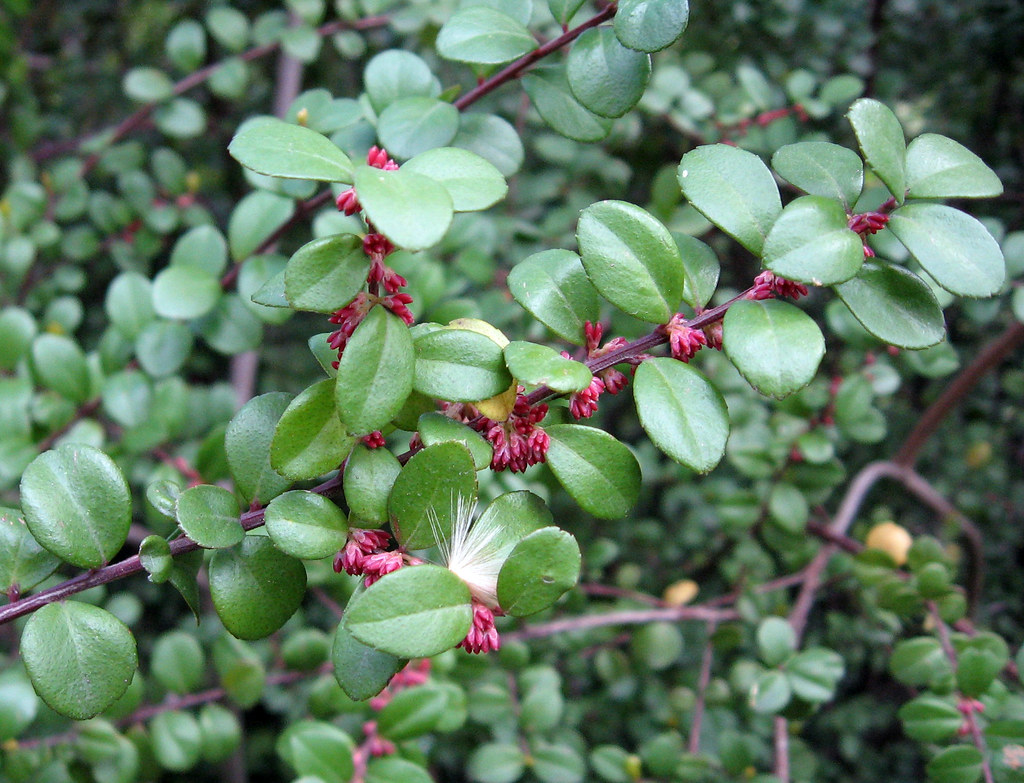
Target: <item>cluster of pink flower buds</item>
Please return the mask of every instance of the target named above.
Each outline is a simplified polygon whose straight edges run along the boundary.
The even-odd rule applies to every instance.
[[[686,325],[684,316],[680,313],[676,313],[662,328],[668,337],[671,353],[674,358],[687,363],[700,349],[708,344],[707,336],[702,330],[690,328]]]
[[[746,299],[761,300],[782,296],[797,299],[803,296],[807,296],[809,292],[805,285],[791,281],[776,275],[771,270],[765,270],[755,278],[752,290],[746,295]]]
[[[350,529],[348,541],[343,549],[336,554],[333,564],[334,571],[338,573],[344,570],[347,574],[364,576],[364,585],[368,587],[383,576],[401,568],[404,564],[403,553],[396,551],[384,551],[390,540],[389,534],[383,531],[377,530]]]
[[[373,167],[389,171],[393,171],[399,168],[398,164],[389,157],[385,149],[373,145],[367,153],[367,164]],[[359,202],[354,188],[349,188],[339,194],[336,200],[336,207],[350,217],[363,209]]]
[[[415,320],[413,314],[407,307],[413,300],[409,294],[399,293],[381,296],[360,292],[349,304],[334,313],[327,319],[330,323],[339,325],[339,328],[330,334],[327,339],[328,345],[338,352],[339,360],[350,338],[373,306],[379,304],[391,311],[405,323],[411,325]],[[333,361],[333,367],[338,368],[339,361]]]
[[[478,602],[474,601],[473,605],[473,616],[471,628],[468,634],[457,646],[462,648],[471,653],[485,653],[500,650],[500,638],[494,624],[494,614],[491,609]]]
[[[377,430],[361,438],[362,443],[371,449],[381,448],[387,444],[381,431]]]
[[[544,404],[530,405],[523,394],[519,394],[512,412],[506,421],[498,422],[482,416],[472,424],[492,445],[494,449],[490,468],[496,471],[508,469],[514,472],[523,472],[531,465],[544,462],[551,438],[537,425],[546,415],[549,406]]]
[[[613,366],[597,372],[587,388],[570,396],[569,403],[570,413],[577,419],[590,417],[596,412],[600,395],[606,391],[615,395],[628,384],[628,377]],[[588,360],[596,359],[626,344],[625,338],[619,337],[614,338],[605,345],[600,347],[600,342],[603,335],[603,325],[585,320],[584,327]],[[568,357],[567,353],[563,352],[564,356]]]
[[[864,243],[864,257],[869,258],[875,257],[875,252],[867,245],[867,237],[885,228],[889,220],[889,213],[874,211],[849,216],[848,228],[861,236]]]
[[[980,701],[976,699],[963,697],[959,699],[957,706],[958,711],[964,716],[964,720],[957,732],[959,736],[966,736],[971,733],[972,714],[977,713],[982,713],[985,709],[985,705]]]

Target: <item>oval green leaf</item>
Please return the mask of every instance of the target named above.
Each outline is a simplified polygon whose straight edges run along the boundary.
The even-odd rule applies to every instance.
[[[530,72],[522,78],[523,87],[540,116],[556,132],[568,138],[583,142],[594,142],[605,138],[611,130],[611,121],[597,116],[581,105],[572,94],[565,76],[561,71],[544,71],[543,75],[537,72]]]
[[[621,0],[614,21],[614,31],[619,40],[627,47],[645,52],[657,52],[669,46],[681,37],[687,25],[689,9],[687,0]]]
[[[859,142],[864,158],[900,204],[904,201],[906,186],[906,143],[902,127],[897,117],[887,106],[876,100],[868,98],[861,98],[852,104],[847,115]]]
[[[999,245],[982,223],[975,218],[961,211],[945,205],[932,203],[912,203],[898,209],[890,216],[888,227],[907,248],[913,256],[939,285],[952,293],[970,297],[987,297],[997,292],[1003,284],[1006,274],[1004,258]]]
[[[863,189],[864,173],[862,160],[854,151],[832,143],[809,141],[786,145],[775,152],[771,160],[772,166],[778,174],[798,188],[811,195],[840,200],[845,208],[852,211]]]
[[[600,27],[587,30],[572,44],[567,61],[567,76],[573,95],[586,109],[602,117],[614,118],[623,116],[641,99],[651,75],[650,55],[623,46],[611,28]]]
[[[291,401],[291,395],[281,392],[259,395],[246,403],[230,422],[225,433],[225,446],[228,463],[236,488],[249,503],[255,500],[266,503],[289,487],[292,482],[276,472],[271,465],[271,446],[278,423]]]
[[[69,601],[48,604],[29,617],[22,636],[20,651],[35,691],[54,710],[77,721],[93,717],[115,702],[128,689],[138,664],[136,644],[130,631],[121,621],[105,610],[81,602]]]
[[[383,577],[352,601],[346,613],[346,625],[356,639],[372,647],[400,657],[408,658],[432,656],[451,648],[465,637],[470,628],[472,615],[469,589],[458,577],[446,569],[435,565],[406,566]]]
[[[486,209],[504,198],[508,190],[504,176],[492,163],[474,152],[453,147],[441,147],[422,152],[403,164],[403,169],[426,176],[442,185],[450,195],[455,212],[476,211]]]
[[[383,428],[401,409],[413,388],[414,366],[415,361],[412,337],[406,323],[383,307],[373,307],[350,338],[340,359],[335,384],[335,399],[338,415],[350,433],[364,435]]]
[[[620,518],[626,515],[637,501],[642,478],[639,463],[628,448],[610,434],[599,429],[580,425],[567,424],[545,427],[550,439],[547,463],[568,492],[585,511],[602,518]]]
[[[335,380],[328,378],[307,388],[289,403],[277,423],[270,447],[270,464],[278,474],[297,480],[314,478],[337,468],[351,450],[357,439],[347,433],[338,416],[335,401]]]
[[[458,442],[467,448],[472,454],[477,471],[490,465],[493,455],[493,447],[481,434],[464,424],[438,412],[428,412],[418,417],[417,428],[422,442],[426,446],[444,442]],[[346,499],[350,500],[348,496],[346,491]]]
[[[527,386],[544,385],[557,392],[566,393],[580,391],[588,387],[594,377],[585,364],[562,356],[555,350],[547,346],[521,341],[514,341],[504,348],[505,359],[509,370],[514,377]]]
[[[410,459],[394,483],[389,502],[389,510],[395,535],[401,544],[409,549],[420,549],[432,546],[437,542],[431,524],[431,515],[438,526],[440,535],[446,538],[452,529],[457,502],[460,497],[472,502],[477,492],[476,470],[472,454],[459,442],[442,442],[425,448]]]
[[[942,312],[928,285],[912,273],[900,267],[865,262],[858,276],[835,287],[835,291],[866,330],[881,340],[903,348],[922,349],[938,343],[946,336]]]
[[[637,370],[635,377],[634,396],[641,424],[655,445],[670,457],[697,472],[706,473],[716,466],[724,453],[729,433],[729,418],[724,400],[719,392],[703,374],[686,364],[669,358],[657,358],[644,361]]]
[[[232,493],[222,487],[211,485],[199,485],[184,491],[178,498],[176,506],[176,515],[179,526],[186,535],[202,547],[217,549],[236,545],[243,539],[245,532],[240,523],[238,501]]]
[[[508,276],[507,286],[518,303],[559,336],[581,346],[585,341],[584,326],[586,322],[597,323],[600,317],[600,303],[597,293],[585,272],[579,257],[569,250],[553,249],[531,255],[512,268]]]
[[[803,196],[788,204],[774,223],[764,243],[763,252],[765,266],[782,277],[817,286],[841,283],[855,276],[862,266],[864,258],[863,243],[859,235],[848,228],[846,211],[838,201],[820,196]]]
[[[554,602],[575,585],[579,577],[581,561],[580,551],[575,538],[566,532],[555,527],[545,527],[530,534],[517,544],[503,565],[498,575],[498,594],[499,604],[505,612],[513,616],[526,616],[550,607]]]
[[[443,328],[420,336],[414,343],[416,360],[413,387],[425,395],[451,401],[472,402],[488,399],[506,390],[513,381],[506,367],[501,347],[487,335],[465,329]]]
[[[812,318],[794,305],[776,300],[751,301],[742,299],[730,307],[723,321],[723,347],[726,354],[749,383],[761,393],[780,399],[806,386],[814,377],[825,351],[825,342],[820,329]]]
[[[338,626],[334,639],[331,656],[336,680],[350,698],[361,701],[375,696],[385,688],[395,674],[407,664],[407,659],[395,656],[364,644],[356,639],[348,630],[344,619]]]
[[[315,560],[330,556],[342,549],[347,541],[348,525],[344,514],[335,504],[318,494],[302,490],[293,490],[278,496],[267,506],[264,519],[267,531],[271,539],[279,549],[295,558]]]
[[[370,266],[370,258],[363,252],[362,239],[352,234],[340,234],[314,240],[304,245],[291,256],[284,273],[284,293],[289,304],[296,309],[325,313],[332,313],[348,304],[364,285]]]
[[[538,42],[521,22],[496,9],[480,5],[460,9],[449,18],[439,32],[436,41],[437,52],[445,59],[476,64],[499,64],[512,61],[536,48]]]
[[[996,174],[975,154],[957,142],[942,135],[927,133],[916,138],[908,145],[906,159],[908,196],[915,198],[982,198],[999,196],[1003,191],[1002,184]]]
[[[21,513],[15,509],[0,506],[0,592],[11,595],[12,587],[18,595],[27,592],[48,577],[60,565],[60,560],[42,547],[32,535]]]
[[[358,166],[354,172],[355,188],[366,215],[376,228],[397,246],[410,250],[421,250],[432,246],[441,240],[450,225],[453,213],[452,200],[444,186],[424,175],[402,169],[395,171],[387,171],[369,166]]]
[[[682,299],[685,280],[685,272],[677,245],[667,228],[643,209],[627,202],[603,200],[582,210],[577,228],[577,237],[582,263],[590,280],[601,295],[621,310],[649,322],[662,323],[668,321]]]
[[[99,449],[80,444],[68,444],[40,455],[26,468],[21,481],[21,498],[26,522],[33,536],[44,548],[67,562],[82,568],[98,568],[109,562],[117,553],[126,540],[131,521],[131,495],[127,483],[114,461]]]
[[[759,255],[773,223],[782,210],[779,192],[773,176],[761,159],[752,153],[729,145],[717,144],[699,147],[685,154],[678,167],[678,179],[684,195],[694,207],[713,223],[753,253]]]
[[[298,608],[305,594],[306,572],[301,562],[281,552],[267,537],[249,535],[236,548],[216,550],[208,566],[210,591],[215,610],[229,632],[239,639],[253,640],[265,637],[282,626]]]
[[[262,174],[279,177],[333,182],[352,183],[353,167],[349,157],[323,135],[307,128],[272,118],[263,118],[247,125],[244,130],[233,138],[228,148],[229,153],[244,166]]]
[[[402,159],[410,158],[425,151],[443,147],[453,140],[458,130],[459,122],[459,112],[451,103],[431,97],[410,97],[399,99],[388,105],[378,117],[377,131],[380,142],[392,156]]]

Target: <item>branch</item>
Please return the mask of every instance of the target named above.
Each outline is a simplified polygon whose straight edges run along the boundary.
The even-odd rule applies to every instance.
[[[116,563],[97,569],[90,570],[48,589],[0,607],[0,626],[34,611],[50,603],[63,600],[73,595],[97,586],[121,579],[144,570],[137,554]],[[249,531],[264,524],[264,508],[258,508],[242,514],[239,521],[244,530]],[[169,543],[171,557],[202,548],[188,537],[182,536]],[[326,496],[342,485],[340,474],[310,490]]]
[[[1014,320],[1001,335],[979,352],[971,363],[959,373],[943,392],[926,410],[893,458],[893,462],[910,467],[914,465],[922,448],[948,414],[975,386],[984,375],[1002,361],[1007,355],[1024,342],[1024,323]]]
[[[560,634],[614,625],[637,625],[663,621],[669,622],[692,621],[717,622],[739,618],[739,613],[734,610],[724,609],[716,609],[702,606],[684,606],[659,609],[622,611],[593,615],[586,615],[547,622],[509,632],[502,633],[503,640],[522,640],[543,638]]]
[[[688,752],[695,755],[700,753],[700,737],[708,687],[710,682],[714,650],[712,636],[715,630],[715,622],[709,622],[707,626],[707,639],[703,651],[696,698],[688,743]]]
[[[479,84],[452,104],[461,111],[503,84],[520,77],[525,70],[540,60],[574,40],[587,30],[598,25],[614,16],[618,6],[613,2],[588,21],[535,49],[517,60],[493,76]]]

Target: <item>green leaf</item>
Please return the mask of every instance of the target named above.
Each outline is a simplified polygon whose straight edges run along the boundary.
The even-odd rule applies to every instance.
[[[227,263],[227,242],[219,230],[212,226],[202,225],[189,230],[176,241],[170,259],[170,266],[182,266],[202,271],[211,276],[219,276],[225,271]]]
[[[456,11],[443,26],[438,34],[435,45],[439,55],[450,60],[478,64],[499,64],[512,61],[536,48],[536,40],[522,23],[502,12],[485,6],[470,6]]]
[[[841,201],[846,210],[850,212],[857,202],[863,189],[864,177],[863,163],[856,153],[844,147],[826,142],[807,141],[787,145],[776,151],[771,160],[772,166],[778,174],[808,194]]]
[[[165,48],[168,56],[180,70],[187,72],[197,70],[202,64],[206,55],[206,35],[202,25],[193,20],[189,19],[177,23],[169,32],[165,41]]]
[[[580,425],[566,424],[544,428],[551,440],[547,456],[547,462],[559,480],[580,506],[589,513],[602,518],[620,518],[628,514],[638,499],[642,476],[639,464],[630,450],[613,436],[599,429]]]
[[[807,702],[818,703],[828,701],[834,698],[836,687],[845,670],[844,661],[839,654],[831,650],[819,647],[813,647],[798,654],[784,666],[793,692],[799,698]]]
[[[761,393],[781,399],[806,386],[813,378],[824,355],[825,345],[823,335],[814,320],[800,309],[788,303],[775,300],[739,300],[730,307],[723,321],[723,348],[726,354],[749,383]]]
[[[506,367],[501,347],[487,335],[466,329],[444,328],[419,336],[414,343],[416,361],[413,387],[424,395],[451,401],[474,402],[487,399],[507,390],[513,380]]]
[[[150,665],[150,673],[166,690],[181,695],[196,690],[204,681],[206,660],[201,645],[193,635],[178,630],[160,635],[153,647]]]
[[[212,763],[219,763],[227,759],[239,746],[242,736],[242,730],[238,720],[232,712],[219,704],[209,703],[203,706],[199,714],[199,723],[201,731],[202,743],[201,753],[203,760]]]
[[[15,509],[0,507],[0,592],[10,595],[13,587],[19,594],[26,593],[53,573],[60,563],[59,559],[48,552],[38,543],[31,533],[21,513]]]
[[[485,210],[505,197],[508,187],[501,172],[490,162],[476,153],[454,147],[441,147],[423,152],[404,163],[402,169],[426,176],[443,186],[451,198],[454,212],[463,212]]]
[[[913,686],[926,685],[950,672],[949,664],[938,640],[931,637],[916,637],[899,643],[894,650],[889,662],[889,667],[896,679],[905,684]]]
[[[578,544],[572,535],[555,527],[544,527],[523,538],[514,548],[502,566],[498,576],[497,591],[499,604],[506,613],[516,617],[533,614],[549,607],[577,583],[580,571],[581,557]]]
[[[197,579],[198,573],[204,562],[202,550],[196,550],[191,552],[180,554],[173,558],[173,564],[171,574],[168,580],[179,593],[192,611],[198,624],[200,617],[200,597]]]
[[[99,449],[81,444],[67,444],[40,455],[26,468],[21,480],[20,491],[26,523],[34,538],[51,553],[80,568],[98,568],[109,562],[118,552],[126,540],[131,521],[131,495],[128,485],[114,461]]]
[[[960,652],[957,662],[956,679],[958,688],[966,697],[977,698],[983,695],[990,687],[1006,662],[1006,657],[1001,658],[988,649],[981,649],[974,647],[970,647]]]
[[[366,700],[380,693],[387,685],[393,676],[405,666],[407,660],[373,648],[355,639],[347,628],[345,619],[339,624],[333,642],[331,657],[334,668],[334,676],[347,695],[354,700]]]
[[[687,0],[621,0],[614,21],[615,34],[624,45],[630,48],[646,52],[655,52],[666,48],[681,37],[687,25],[689,10]]]
[[[318,721],[299,721],[294,723],[279,737],[277,745],[278,754],[301,776],[309,776],[323,783],[348,783],[354,772],[353,757],[355,746],[348,734],[332,724]]]
[[[138,664],[135,640],[122,622],[105,610],[76,601],[50,603],[31,615],[22,634],[20,652],[36,693],[54,710],[76,721],[93,717],[115,702],[128,688]]]
[[[998,177],[978,156],[954,140],[938,134],[926,133],[915,138],[908,146],[906,154],[906,163],[908,196],[915,198],[980,198],[1000,196],[1004,189]]]
[[[89,372],[83,352],[75,341],[67,337],[44,333],[34,338],[31,348],[31,357],[34,374],[41,385],[76,403],[83,403],[90,398],[90,383]]]
[[[514,341],[504,348],[505,359],[511,375],[527,386],[545,385],[557,392],[563,393],[581,391],[590,385],[593,375],[585,364],[562,356],[550,347],[522,341]]]
[[[945,328],[941,309],[927,284],[911,272],[893,265],[865,262],[858,276],[835,287],[835,291],[865,329],[879,339],[903,348],[922,349],[938,343],[945,337]]]
[[[541,118],[556,132],[570,139],[583,142],[594,142],[605,138],[610,131],[612,121],[596,116],[581,105],[572,94],[564,73],[560,71],[546,71],[542,74],[537,71],[526,74],[521,80],[523,87]]]
[[[142,102],[159,102],[170,98],[173,94],[173,82],[165,73],[155,68],[145,67],[138,67],[130,70],[125,76],[123,82],[123,89],[130,98]]]
[[[772,667],[777,666],[785,661],[796,650],[797,644],[796,634],[789,622],[783,618],[777,617],[768,617],[761,621],[756,631],[756,639],[760,656],[765,665]]]
[[[242,165],[259,173],[279,177],[333,182],[352,183],[353,167],[349,157],[324,136],[307,128],[272,118],[261,118],[246,125],[244,130],[233,138],[228,148],[229,153]]]
[[[399,742],[420,737],[434,730],[443,715],[448,703],[448,699],[444,691],[437,688],[421,686],[399,692],[377,715],[378,730],[383,737],[394,742]]]
[[[348,431],[358,435],[364,435],[383,428],[401,409],[412,390],[415,358],[412,338],[409,329],[403,321],[383,307],[374,307],[358,326],[347,344],[339,362],[335,388],[335,399],[338,414]]]
[[[238,547],[216,550],[208,565],[210,591],[215,610],[229,632],[237,638],[250,640],[263,638],[281,627],[298,608],[305,594],[306,572],[300,561],[280,552],[267,537],[248,535]]]
[[[864,259],[863,243],[859,235],[848,228],[846,212],[837,200],[819,196],[803,196],[788,204],[773,225],[764,243],[763,252],[765,266],[777,274],[789,279],[817,286],[841,283],[855,276],[862,266]]]
[[[153,307],[157,314],[166,318],[187,320],[201,317],[210,313],[221,299],[222,291],[219,280],[205,270],[185,265],[167,267],[158,273],[153,282],[152,293]]]
[[[685,281],[685,270],[676,244],[671,234],[656,218],[637,206],[621,201],[602,201],[582,210],[577,228],[577,238],[582,262],[589,278],[601,295],[621,310],[652,323],[667,323],[682,298]]]
[[[356,438],[348,434],[338,416],[335,401],[335,380],[328,378],[307,388],[289,403],[277,423],[270,446],[270,464],[278,474],[297,480],[314,478],[337,468],[356,442]]]
[[[271,466],[270,451],[276,428],[291,399],[291,394],[276,392],[258,396],[247,402],[231,421],[225,433],[225,446],[227,458],[236,488],[247,502],[256,501],[266,503],[289,487],[292,482],[277,473]]]
[[[472,615],[469,588],[449,570],[433,565],[406,566],[383,577],[354,599],[346,612],[347,626],[356,639],[377,649],[405,658],[432,656],[451,648],[465,637],[470,628]]]
[[[929,779],[938,783],[975,783],[982,775],[983,756],[976,747],[967,745],[956,745],[943,750],[927,764],[926,769]]]
[[[421,174],[403,169],[388,171],[361,164],[354,172],[355,188],[366,215],[376,228],[397,246],[410,250],[421,250],[437,244],[445,234],[451,222],[453,211],[451,198],[443,185]]]
[[[428,771],[419,765],[396,756],[371,759],[368,763],[365,778],[365,783],[433,783],[433,779]]]
[[[780,197],[774,178],[766,165],[753,153],[726,144],[717,144],[698,147],[683,156],[678,168],[678,179],[684,195],[694,207],[710,221],[756,255],[760,255],[766,238],[774,222],[782,210]]]
[[[263,336],[262,322],[259,317],[253,314],[237,294],[232,293],[222,297],[213,311],[201,320],[198,325],[200,334],[211,348],[225,355],[233,355],[258,348]]]
[[[440,534],[446,537],[451,533],[458,498],[472,499],[476,497],[477,484],[475,463],[469,451],[459,442],[442,442],[428,447],[414,455],[405,466],[395,481],[389,501],[389,511],[395,536],[402,545],[409,549],[421,549],[433,546],[436,542],[430,519],[432,514],[438,525]]]
[[[924,694],[903,705],[899,711],[899,716],[903,724],[904,732],[911,738],[921,742],[941,742],[954,738],[964,721],[964,716],[953,703],[930,694]]]
[[[362,288],[365,283],[370,266],[370,258],[363,252],[362,239],[352,234],[339,234],[314,240],[304,245],[292,255],[285,269],[285,295],[290,305],[296,309],[325,313],[332,313],[348,304]]]
[[[868,98],[861,98],[852,104],[846,116],[849,120],[857,137],[864,158],[900,204],[904,201],[907,180],[906,167],[906,144],[903,130],[895,114],[881,102]]]
[[[165,582],[170,578],[174,567],[174,560],[170,553],[169,543],[163,537],[153,534],[144,538],[140,545],[139,553],[140,563],[149,575],[149,581],[158,584]]]
[[[461,115],[459,131],[452,143],[453,147],[465,149],[480,156],[494,165],[504,177],[510,177],[518,171],[522,164],[524,156],[523,145],[518,133],[510,123],[497,115],[465,112]]]
[[[152,283],[144,276],[136,272],[121,272],[108,286],[104,303],[104,309],[111,324],[128,339],[134,339],[150,324],[155,313],[152,302]],[[5,319],[11,311],[5,311],[1,317]]]
[[[587,276],[578,256],[569,250],[552,249],[531,255],[513,267],[508,276],[507,283],[509,290],[520,305],[559,336],[581,346],[585,341],[584,322],[597,323],[600,317],[600,305],[597,293]]]
[[[177,521],[183,532],[191,539],[204,548],[218,549],[236,545],[244,538],[245,532],[240,523],[238,502],[232,493],[221,487],[210,485],[199,485],[184,491],[177,500]]]
[[[374,111],[379,113],[392,102],[404,97],[426,96],[433,97],[440,93],[440,86],[429,65],[421,58],[410,52],[392,49],[377,54],[367,63],[364,73],[364,88]]]
[[[232,259],[239,262],[249,257],[276,231],[291,218],[294,212],[294,205],[291,199],[263,190],[259,190],[248,194],[241,199],[232,211],[228,224],[228,241]]]
[[[0,741],[5,743],[16,738],[33,723],[38,712],[39,700],[24,672],[12,668],[0,674]]]
[[[388,500],[395,481],[401,470],[401,465],[391,452],[384,448],[371,449],[359,443],[349,456],[344,468],[344,487],[345,499],[352,513],[360,520],[370,523],[380,525],[388,521]]]
[[[287,554],[300,559],[316,560],[330,556],[342,549],[347,543],[348,525],[344,514],[335,504],[318,494],[302,490],[292,490],[278,496],[267,506],[264,519],[267,531],[271,539],[278,548]]]
[[[714,250],[702,241],[688,235],[672,232],[682,260],[684,269],[684,286],[682,300],[692,307],[705,307],[713,295],[717,287],[720,274],[720,265]]]
[[[387,106],[378,117],[377,132],[381,143],[393,157],[409,158],[429,150],[444,147],[453,140],[458,130],[459,122],[459,112],[451,103],[431,97],[410,97],[396,100]]]
[[[644,361],[635,374],[634,397],[641,424],[656,446],[673,459],[698,472],[705,473],[715,467],[724,453],[729,431],[729,419],[724,400],[716,388],[697,370],[673,359],[657,358]]]
[[[526,764],[526,759],[522,750],[513,743],[490,742],[476,747],[469,757],[467,771],[470,779],[482,783],[515,783],[523,774]]]
[[[891,214],[888,227],[907,248],[913,256],[939,285],[955,294],[972,297],[987,297],[997,292],[1003,284],[1006,273],[1002,252],[997,242],[981,222],[961,211],[944,205],[932,203],[912,203],[899,208]]]
[[[762,673],[756,680],[750,694],[750,705],[755,712],[769,714],[778,713],[789,703],[792,697],[792,693],[789,681],[781,671],[771,670]]]
[[[151,378],[165,378],[175,374],[190,356],[194,342],[193,332],[184,323],[154,319],[142,331],[135,340],[135,351],[140,366]]]
[[[417,423],[417,430],[425,447],[444,442],[458,442],[467,448],[472,454],[477,471],[490,465],[493,455],[493,447],[481,434],[464,424],[438,412],[428,412],[420,416]],[[346,499],[351,502],[346,491]]]
[[[585,108],[597,115],[610,118],[621,117],[634,107],[643,94],[651,75],[650,55],[627,48],[620,43],[612,29],[607,26],[588,29],[573,42],[567,59],[567,76],[572,93]]]

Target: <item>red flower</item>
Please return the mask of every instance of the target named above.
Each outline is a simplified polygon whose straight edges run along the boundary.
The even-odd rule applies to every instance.
[[[513,472],[524,472],[529,466],[546,460],[546,455],[550,442],[549,436],[536,424],[546,416],[548,405],[540,404],[531,407],[521,393],[508,419],[502,423],[484,417],[474,425],[494,447],[491,468],[497,472],[508,468]]]
[[[696,329],[692,329],[685,324],[685,318],[679,313],[675,313],[669,321],[662,327],[668,337],[672,356],[680,361],[687,362],[692,358],[701,347],[707,345],[707,338],[703,331]]]
[[[804,285],[777,276],[769,270],[765,270],[755,278],[753,289],[746,295],[746,299],[759,300],[773,298],[777,296],[784,296],[796,299],[808,295],[808,288]]]
[[[500,638],[494,624],[494,614],[489,608],[480,603],[473,602],[473,615],[471,629],[465,638],[456,647],[462,647],[471,653],[476,653],[496,651],[500,648]]]

